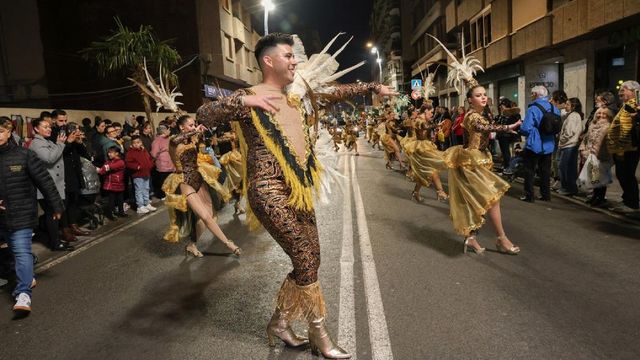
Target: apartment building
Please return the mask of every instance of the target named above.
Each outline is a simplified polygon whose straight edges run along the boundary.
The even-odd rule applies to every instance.
[[[514,0],[452,0],[444,1],[422,0],[407,0],[402,3],[404,10],[413,15],[411,36],[403,41],[403,56],[412,62],[406,69],[412,78],[418,78],[427,68],[434,72],[440,62],[450,61],[440,49],[435,48],[427,33],[436,36],[461,55],[463,34],[465,53],[478,58],[486,70],[477,78],[487,89],[490,96],[495,99],[503,96],[517,102],[522,109],[529,101],[529,88],[541,84],[547,86],[550,91],[562,89],[571,97],[579,97],[589,112],[595,91],[601,89],[615,90],[620,80],[638,79],[639,71],[638,57],[640,6],[639,0],[625,0],[614,3],[606,3],[601,0],[550,0],[546,1]],[[437,81],[439,102],[450,106],[461,104],[460,95],[444,83],[447,71],[440,65]]]
[[[254,48],[259,36],[255,29],[253,16],[247,8],[253,2],[241,0],[195,0],[191,1],[165,0],[160,7],[157,1],[149,0],[130,1],[126,0],[67,2],[23,0],[0,3],[0,107],[28,107],[141,111],[140,97],[127,78],[128,74],[111,74],[107,77],[101,77],[93,66],[79,55],[79,50],[108,35],[115,26],[114,17],[118,16],[129,29],[135,30],[141,25],[151,25],[160,40],[172,39],[172,44],[184,59],[177,72],[185,110],[194,111],[201,105],[204,97],[216,97],[239,88],[256,84],[262,79],[254,54]]]
[[[372,13],[370,17],[371,39],[371,45],[377,49],[379,53],[373,55],[374,59],[371,63],[372,76],[374,80],[388,85],[397,90],[401,90],[405,89],[404,66],[402,58],[401,27],[401,23],[400,0],[374,0]],[[376,62],[378,56],[381,61],[379,68]]]

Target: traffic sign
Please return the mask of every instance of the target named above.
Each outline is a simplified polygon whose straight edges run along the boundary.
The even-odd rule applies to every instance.
[[[413,100],[417,100],[422,97],[421,92],[419,90],[415,90],[411,92],[411,97]]]
[[[411,89],[414,90],[418,89],[422,87],[422,80],[420,79],[411,79]]]

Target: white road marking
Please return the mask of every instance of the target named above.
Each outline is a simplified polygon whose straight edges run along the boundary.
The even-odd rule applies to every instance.
[[[35,272],[37,273],[41,273],[75,256],[76,256],[90,248],[97,245],[114,236],[119,234],[124,231],[142,222],[151,218],[160,213],[164,213],[164,211],[156,211],[132,222],[110,233],[104,235],[96,239],[91,241],[71,252],[44,264],[40,266],[38,266]]]
[[[355,310],[354,276],[353,233],[353,226],[352,205],[351,194],[352,196],[351,184],[350,163],[349,158],[343,156],[344,168],[343,174],[345,177],[343,185],[344,189],[343,194],[344,198],[343,205],[343,228],[342,245],[340,263],[340,290],[339,313],[339,320],[338,343],[353,355],[352,359],[356,359],[356,333]]]
[[[393,357],[387,325],[373,253],[368,231],[368,227],[354,161],[354,157],[351,157],[351,174],[352,186],[354,194],[361,256],[367,309],[372,358],[375,360],[391,360]]]

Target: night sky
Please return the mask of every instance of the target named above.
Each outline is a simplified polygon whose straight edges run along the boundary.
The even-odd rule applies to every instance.
[[[357,79],[364,81],[371,81],[371,68],[375,63],[374,57],[369,52],[366,46],[369,36],[369,19],[371,14],[372,0],[273,0],[277,9],[269,14],[269,32],[282,32],[298,34],[305,45],[305,49],[308,55],[318,52],[339,32],[345,32],[333,46],[331,52],[338,49],[351,35],[355,37],[337,59],[340,64],[340,69],[353,65],[363,60],[367,60],[366,64],[339,79],[343,83],[353,82]],[[262,12],[256,12],[259,25],[256,29],[261,35],[264,31]]]

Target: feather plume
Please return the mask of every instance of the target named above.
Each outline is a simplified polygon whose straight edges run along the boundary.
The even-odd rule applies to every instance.
[[[462,84],[475,81],[474,77],[478,71],[484,71],[479,60],[472,56],[466,56],[464,53],[464,34],[462,37],[462,43],[463,55],[461,61],[454,56],[447,48],[434,35],[426,34],[432,38],[444,49],[447,54],[453,61],[449,66],[450,68],[447,78],[447,82],[453,86],[459,93],[462,91]]]
[[[156,103],[156,111],[158,111],[162,108],[177,113],[181,112],[179,105],[183,105],[183,103],[176,101],[176,98],[183,95],[181,92],[177,92],[177,87],[175,87],[170,91],[168,91],[167,87],[163,80],[164,76],[162,63],[159,66],[159,77],[160,85],[158,85],[149,73],[146,62],[144,58],[143,68],[147,82],[145,85],[131,78],[128,79],[136,84],[142,91],[153,99]]]

